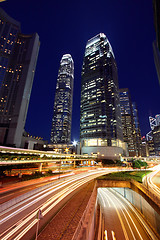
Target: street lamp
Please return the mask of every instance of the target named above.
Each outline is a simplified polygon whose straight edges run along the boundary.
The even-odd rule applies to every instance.
[[[65,151],[68,155],[69,148],[66,147]]]
[[[72,143],[74,147],[73,146],[73,150],[77,155],[77,145],[78,141],[74,140]]]
[[[72,142],[73,146],[76,146],[78,141],[75,140]]]
[[[58,149],[54,149],[54,150],[57,154],[58,150]]]

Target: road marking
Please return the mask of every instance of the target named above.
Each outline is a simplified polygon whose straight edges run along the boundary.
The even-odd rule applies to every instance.
[[[114,231],[111,231],[113,240],[116,240],[115,233]]]
[[[101,191],[97,192],[99,193],[99,196],[102,200],[104,208],[105,206],[106,208],[106,206],[103,195],[99,192]]]
[[[119,202],[121,201],[117,198],[119,197],[117,197],[112,193],[114,197],[124,209],[129,217],[137,232],[141,240],[143,240],[143,239],[139,231],[132,218],[130,214],[122,202]],[[122,212],[127,222],[133,236],[135,240],[136,240],[135,236],[131,228],[127,218],[126,215],[125,216],[123,209]]]
[[[144,220],[138,213],[135,208],[131,205],[131,203],[117,192],[115,190],[111,190],[114,191],[117,196],[118,197],[122,199],[134,213],[138,219],[142,224],[144,228],[144,231],[145,229],[148,235],[149,233],[149,237],[150,235],[152,239],[156,239],[158,240],[149,227]]]
[[[107,231],[106,229],[104,232],[104,239],[107,240],[108,240]]]
[[[108,197],[114,206],[116,211],[121,224],[125,239],[129,240],[129,238],[126,230],[123,222],[119,212],[113,200],[111,200],[111,199],[108,195]]]
[[[100,174],[96,172],[96,173],[93,177],[93,174],[88,174],[84,179],[84,176],[78,177],[73,182],[73,178],[71,181],[70,179],[70,185],[64,189],[62,190],[47,201],[41,205],[42,208],[40,209],[47,209],[43,211],[44,216],[57,204],[63,199],[76,189],[92,179],[102,174],[102,171]],[[16,233],[19,234],[13,239],[21,239],[27,231],[29,231],[32,226],[36,223],[34,219],[35,215],[34,216],[35,212],[33,212],[30,216],[28,213],[28,217],[21,223],[13,229],[10,228],[10,232],[9,232],[0,240],[6,240],[8,239]],[[30,225],[27,226],[27,228],[20,230],[25,224],[29,223],[30,219],[32,221]],[[4,235],[2,232],[1,236]],[[64,186],[66,184],[63,184],[63,188]],[[57,196],[59,198],[56,200]],[[61,187],[57,188],[58,189]],[[33,221],[32,219],[33,217]],[[14,224],[13,226],[15,226]]]
[[[110,207],[111,207],[110,202],[109,203],[107,192],[106,194],[105,189],[102,189],[102,190],[106,196],[105,200],[106,200],[109,206]]]

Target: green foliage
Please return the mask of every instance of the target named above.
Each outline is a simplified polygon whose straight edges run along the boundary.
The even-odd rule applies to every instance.
[[[145,168],[149,165],[147,163],[140,160],[136,160],[134,161],[133,162],[133,168],[136,168],[141,169],[141,167],[145,167]]]
[[[151,172],[152,171],[127,171],[123,172],[116,172],[108,174],[98,178],[98,179],[105,180],[127,180],[125,181],[133,179],[137,181],[142,183],[142,178],[147,174]]]

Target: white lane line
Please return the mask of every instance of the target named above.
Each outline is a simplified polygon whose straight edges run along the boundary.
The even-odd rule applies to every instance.
[[[32,223],[27,226],[18,236],[13,239],[16,240],[17,240],[22,238],[25,233],[37,223],[38,219],[35,219]]]
[[[73,191],[76,187],[74,187],[75,183],[71,185],[71,189],[70,190],[66,188],[59,193],[54,197],[54,201],[55,200],[57,201],[55,202],[49,207],[44,212],[43,210],[43,215],[44,217],[51,208],[52,208],[58,203],[66,196]],[[37,212],[37,208],[35,212],[34,212],[20,223],[13,229],[0,240],[6,240],[8,239],[13,235],[22,227],[33,218],[35,218]],[[28,227],[21,231],[20,233],[17,237],[17,239],[21,239],[22,233],[23,231],[23,236],[30,228]],[[46,206],[47,206],[52,203],[50,202],[52,201],[48,202],[44,205],[41,206],[42,211]],[[77,183],[77,186],[82,185],[79,183]],[[34,224],[32,226],[32,222],[29,226],[31,226],[31,228]],[[82,184],[84,181],[85,180],[81,180]]]
[[[143,240],[143,239],[137,227],[132,218],[130,214],[124,205],[118,198],[118,197],[113,194],[113,191],[112,193],[113,195],[117,202],[118,200],[119,203],[123,208],[126,212],[131,221],[137,232],[141,240]],[[123,209],[122,211],[126,220],[131,231],[132,235],[134,238],[136,240],[135,236],[132,230],[127,218],[126,215],[125,216]]]
[[[111,207],[108,197],[107,192],[106,194],[105,189],[102,189],[102,190],[106,197],[105,198],[105,199],[107,202],[109,206],[110,207]]]
[[[114,231],[111,231],[112,237],[113,240],[117,240],[116,239]]]
[[[43,215],[45,215],[59,202],[73,191],[80,186],[89,181],[93,179],[96,176],[89,176],[89,178],[88,179],[84,178],[80,179],[80,182],[76,182],[71,184],[72,185],[67,188],[66,188],[60,192],[61,193],[56,194],[58,198],[59,195],[59,197],[56,201],[56,202],[52,203],[52,205],[48,207],[45,211],[43,211]],[[30,220],[34,217],[35,217],[37,210],[26,219],[24,221],[18,225],[13,229],[6,235],[0,240],[6,240],[12,236],[14,234]],[[31,227],[27,227],[27,229],[22,229],[18,236],[17,235],[16,239],[21,239],[22,235],[24,235],[33,225],[32,223],[28,226],[32,226]],[[42,210],[48,206],[50,203],[51,205],[51,201],[47,202],[41,207]],[[70,187],[70,191],[69,189]],[[53,202],[53,198],[52,201]],[[22,233],[23,230],[23,234]]]
[[[107,231],[106,229],[104,232],[104,234],[105,240],[108,240]]]
[[[125,217],[126,222],[127,222],[128,226],[129,227],[131,233],[134,240],[136,240],[135,236],[130,225],[129,222],[121,206],[123,206],[119,203],[119,205],[121,209],[121,211],[124,217]],[[109,191],[109,192],[112,195],[112,198],[113,200],[112,201],[115,201],[116,204],[117,204],[117,199],[115,197],[114,194],[110,192],[109,190],[106,190]],[[114,198],[115,198],[115,199]],[[116,201],[115,200],[116,200]],[[124,208],[124,207],[123,208]]]
[[[99,196],[98,196],[100,201],[100,198],[102,200],[102,204],[105,209],[106,206],[105,201],[103,196],[101,192],[99,191],[98,192]]]
[[[121,208],[121,209],[123,216],[124,216],[129,228],[131,233],[134,240],[136,240],[136,238],[133,232],[130,224],[125,214],[123,209],[122,208],[123,207],[124,209],[124,207],[120,202],[118,203],[122,206]]]
[[[157,237],[153,233],[144,220],[141,216],[132,205],[131,203],[117,192],[115,190],[111,190],[109,191],[114,191],[118,198],[120,198],[127,204],[130,209],[132,209],[132,210],[138,219],[140,223],[142,223],[143,226],[146,231],[151,237],[153,239],[157,239]]]
[[[25,205],[23,204],[33,199],[34,198],[38,197],[40,195],[44,194],[44,193],[49,191],[54,188],[56,189],[56,187],[61,186],[63,187],[63,183],[64,184],[63,182],[56,184],[54,184],[50,187],[48,189],[46,184],[46,189],[42,190],[44,191],[39,191],[39,192],[34,194],[33,192],[34,195],[31,196],[27,198],[22,201],[21,201],[9,208],[3,211],[0,215],[1,216],[2,216],[8,212],[16,208],[21,205]],[[68,184],[70,180],[67,180],[66,183],[68,182]]]
[[[49,188],[54,190],[49,191],[49,189],[45,189],[44,192],[46,192],[45,194],[35,199],[31,202],[30,202],[22,207],[18,209],[12,213],[5,217],[1,220],[0,221],[1,224],[5,222],[20,212],[24,210],[30,206],[34,204],[45,197],[46,197],[52,193],[58,190],[63,187],[64,187],[70,183],[75,182],[78,180],[84,179],[84,176],[78,177],[77,175],[77,177],[71,180],[67,180],[67,182],[58,184],[60,186],[58,187],[53,189],[53,187]],[[86,177],[91,177],[89,176],[93,175],[93,173],[89,173]],[[35,198],[35,196],[32,196],[30,199]],[[41,192],[36,195],[38,195],[42,194],[42,192]],[[28,199],[26,199],[24,202],[30,200]]]
[[[122,219],[118,210],[113,200],[108,196],[108,197],[114,206],[116,211],[121,224],[125,239],[129,240],[129,238],[126,230]]]

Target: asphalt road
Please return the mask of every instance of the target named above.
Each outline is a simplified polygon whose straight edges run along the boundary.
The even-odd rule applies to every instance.
[[[49,184],[49,183],[55,181],[53,180],[48,180],[44,182],[38,182],[37,180],[39,179],[36,179],[36,182],[34,179],[32,183],[33,184],[28,184],[27,186],[23,186],[22,183],[10,184],[12,185],[8,186],[8,192],[6,188],[5,187],[4,189],[4,193],[3,190],[0,194],[0,204],[4,203],[12,199],[17,197],[30,191],[35,189],[46,185]],[[34,180],[35,182],[34,184]],[[19,186],[16,186],[17,185]],[[6,189],[6,192],[5,190]]]
[[[100,204],[103,216],[102,221],[103,230],[104,234],[103,239],[112,240],[120,239],[127,240],[139,240],[158,239],[141,216],[138,213],[134,207],[125,199],[119,194],[114,192],[114,190],[107,188],[99,188],[98,191],[98,200]]]
[[[160,165],[158,165],[153,168],[154,171],[147,175],[143,178],[143,184],[157,197],[160,201]]]
[[[153,178],[152,180],[155,185],[159,188],[160,188],[160,170]]]
[[[20,239],[24,239],[28,240],[32,238],[35,232],[38,219],[36,218],[38,210],[40,209],[42,210],[43,218],[41,222],[43,223],[48,220],[51,214],[54,215],[58,210],[58,206],[63,205],[66,199],[72,195],[75,190],[80,188],[81,186],[95,178],[108,172],[108,170],[101,170],[97,171],[93,170],[94,171],[89,171],[84,173],[75,175],[58,180],[60,181],[55,181],[52,186],[45,187],[44,189],[34,194],[23,200],[18,203],[13,203],[13,205],[8,208],[0,213],[0,239],[3,240],[12,239],[16,240]]]

